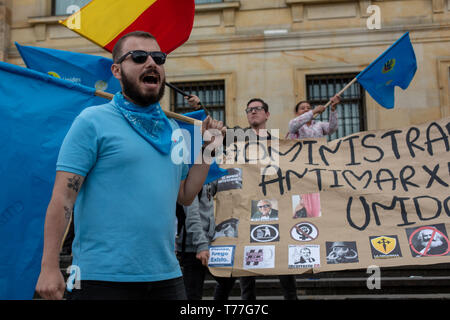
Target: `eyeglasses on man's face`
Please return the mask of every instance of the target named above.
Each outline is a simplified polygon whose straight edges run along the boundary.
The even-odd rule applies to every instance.
[[[267,204],[263,205],[257,207],[261,209],[264,208],[270,208],[271,206]]]
[[[134,63],[138,64],[142,64],[146,62],[149,55],[152,58],[157,65],[162,65],[165,63],[167,55],[166,53],[158,51],[151,51],[137,50],[133,50],[135,51],[130,51],[126,53],[121,57],[118,59],[116,63],[118,64],[122,63],[130,54]]]
[[[246,107],[245,112],[248,114],[254,111],[254,112],[258,112],[265,109],[264,108],[263,106],[256,106],[258,107],[247,108]]]

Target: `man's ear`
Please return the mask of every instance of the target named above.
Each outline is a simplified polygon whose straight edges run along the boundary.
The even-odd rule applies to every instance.
[[[113,76],[119,80],[121,80],[121,69],[119,64],[112,64],[111,69]]]

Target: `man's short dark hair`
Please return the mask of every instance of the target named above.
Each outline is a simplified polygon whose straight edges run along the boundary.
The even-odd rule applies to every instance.
[[[136,37],[141,38],[152,39],[156,41],[156,38],[151,34],[147,32],[143,31],[134,31],[124,35],[118,40],[114,46],[112,53],[112,57],[114,62],[115,62],[125,53],[122,53],[123,42],[128,38],[131,37]]]
[[[263,100],[259,98],[252,98],[254,99],[250,99],[247,104],[247,108],[252,102],[260,102],[262,104],[263,108],[266,111],[264,112],[268,112],[269,108],[268,104]]]
[[[299,112],[298,111],[299,106],[303,103],[307,103],[310,104],[310,102],[306,100],[301,100],[303,101],[298,102],[295,107],[295,113]]]

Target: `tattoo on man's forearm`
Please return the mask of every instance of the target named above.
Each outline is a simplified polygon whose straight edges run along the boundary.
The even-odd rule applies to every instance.
[[[71,178],[68,178],[69,183],[67,185],[68,188],[72,189],[77,192],[79,191],[80,185],[80,177],[75,175]]]
[[[65,217],[66,221],[69,221],[73,212],[73,209],[70,208],[66,206],[64,206],[65,213]]]

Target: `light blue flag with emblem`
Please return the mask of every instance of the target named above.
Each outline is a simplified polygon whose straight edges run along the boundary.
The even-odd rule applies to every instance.
[[[121,90],[120,83],[112,74],[111,70],[112,60],[105,57],[53,49],[19,45],[17,42],[15,44],[26,66],[31,69],[57,77],[62,79],[67,80],[113,94]]]
[[[398,86],[404,90],[408,87],[416,72],[417,68],[417,64],[414,50],[410,41],[409,32],[407,32],[399,39],[364,70],[356,76],[358,82],[368,91],[372,98],[382,106],[389,109],[394,108],[395,102],[395,86]]]
[[[75,117],[86,107],[103,104],[108,101],[95,95],[95,89],[64,80],[39,72],[0,61],[0,177],[0,267],[0,300],[21,300],[32,299],[39,274],[43,249],[43,241],[45,214],[49,203],[56,173],[56,162],[61,144]],[[226,170],[221,169],[214,163],[210,169],[207,183],[226,174]],[[181,126],[193,132],[195,126],[180,122]],[[198,119],[205,118],[200,113]]]
[[[9,299],[32,299],[40,270],[43,244],[44,221],[47,207],[50,200],[56,172],[56,162],[61,144],[74,119],[86,107],[103,103],[107,100],[95,96],[95,89],[87,87],[63,80],[32,70],[0,61],[0,225],[0,300]]]

